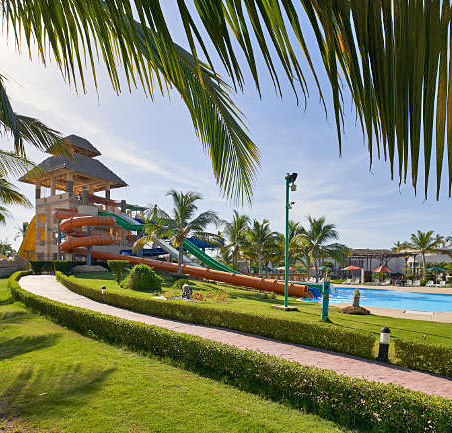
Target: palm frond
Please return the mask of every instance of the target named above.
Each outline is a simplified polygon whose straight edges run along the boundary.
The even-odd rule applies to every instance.
[[[20,205],[28,207],[31,207],[31,204],[27,198],[22,194],[18,191],[16,187],[5,179],[0,177],[0,203],[9,205],[14,204]]]
[[[25,142],[40,150],[49,152],[55,154],[61,154],[70,155],[68,147],[58,131],[53,130],[37,119],[14,112],[4,84],[4,78],[0,73],[0,134],[12,135],[14,144],[14,152],[19,157],[26,159]]]
[[[95,65],[99,57],[103,59],[115,91],[121,91],[120,74],[124,71],[129,88],[139,82],[151,96],[156,85],[162,92],[170,82],[178,89],[189,109],[196,129],[211,158],[216,179],[225,194],[235,196],[237,187],[249,197],[250,178],[255,172],[258,154],[243,130],[235,128],[230,116],[239,115],[226,98],[213,110],[209,105],[219,102],[210,98],[206,78],[216,70],[211,54],[215,53],[236,88],[244,86],[244,65],[248,68],[260,93],[262,72],[257,67],[257,55],[262,56],[277,91],[281,93],[280,78],[286,78],[296,94],[309,95],[305,79],[306,70],[312,74],[323,97],[317,78],[320,68],[314,67],[301,23],[307,19],[315,36],[316,46],[329,81],[340,150],[344,107],[343,91],[347,90],[352,97],[357,116],[367,140],[371,165],[375,146],[378,155],[389,161],[392,177],[397,171],[400,182],[406,181],[410,169],[412,186],[417,189],[419,167],[424,166],[424,193],[427,195],[433,152],[436,156],[437,198],[441,188],[443,158],[447,153],[449,196],[452,191],[452,58],[451,2],[436,0],[355,0],[325,1],[309,0],[291,1],[229,0],[215,1],[193,0],[193,11],[181,0],[176,3],[191,52],[189,67],[182,62],[159,2],[144,0],[105,2],[101,0],[53,0],[0,0],[3,19],[18,41],[23,38],[30,48],[35,43],[43,62],[53,57],[67,79],[85,88],[85,63],[89,64],[96,83]],[[140,32],[135,25],[134,12],[142,29],[148,29]],[[201,54],[207,60],[208,68],[200,60]],[[143,57],[143,45],[149,51]],[[228,109],[229,115],[223,115],[223,109]]]

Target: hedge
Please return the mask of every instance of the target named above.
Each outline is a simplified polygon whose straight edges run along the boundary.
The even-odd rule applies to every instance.
[[[441,375],[452,377],[452,348],[445,347],[440,345],[428,343],[421,343],[396,339],[395,342],[395,352],[398,363],[403,366]]]
[[[16,273],[10,279],[13,296],[30,308],[47,316],[59,323],[86,335],[102,339],[114,344],[128,347],[137,351],[154,354],[169,359],[175,364],[216,379],[222,379],[241,388],[316,414],[346,426],[373,432],[405,432],[412,433],[426,432],[449,433],[452,422],[452,400],[411,391],[396,385],[388,385],[340,375],[332,371],[309,367],[261,353],[247,350],[137,322],[130,321],[62,304],[30,293],[20,288],[17,280],[21,273]]]
[[[305,345],[371,359],[375,358],[374,349],[376,337],[370,332],[358,330],[353,330],[329,324],[296,321],[274,318],[268,316],[216,309],[194,304],[139,297],[132,294],[115,293],[107,290],[103,297],[100,289],[92,288],[57,273],[57,279],[69,289],[81,295],[103,303],[141,313],[155,316],[211,326],[216,326],[253,334],[288,342]]]

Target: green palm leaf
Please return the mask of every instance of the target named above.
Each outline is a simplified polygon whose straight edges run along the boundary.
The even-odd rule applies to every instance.
[[[418,185],[419,166],[424,165],[424,190],[427,195],[432,153],[436,154],[437,197],[440,193],[443,156],[447,150],[449,195],[452,189],[452,60],[449,52],[449,70],[447,66],[447,41],[452,46],[450,2],[435,0],[302,0],[296,2],[288,0],[193,0],[193,8],[189,9],[183,0],[178,0],[177,6],[192,57],[190,67],[180,60],[181,54],[172,37],[159,2],[143,0],[109,2],[100,0],[54,0],[0,0],[5,25],[16,35],[18,42],[22,37],[29,46],[36,43],[42,61],[54,59],[67,79],[85,88],[85,63],[89,64],[96,84],[96,63],[99,57],[105,62],[114,90],[121,91],[120,72],[124,71],[129,88],[139,83],[152,96],[156,84],[162,92],[169,82],[177,88],[189,108],[195,128],[211,158],[216,179],[226,195],[250,197],[250,190],[258,159],[257,152],[246,135],[230,118],[240,121],[241,116],[225,95],[214,111],[208,105],[218,102],[210,93],[205,78],[215,72],[214,53],[237,89],[244,86],[244,65],[249,69],[260,94],[261,88],[257,57],[262,56],[277,91],[281,93],[281,77],[287,79],[296,94],[308,95],[305,73],[312,73],[322,94],[316,78],[320,68],[314,67],[311,60],[312,47],[307,48],[301,21],[308,20],[330,84],[340,150],[343,124],[343,91],[348,90],[353,100],[357,116],[367,138],[371,164],[374,142],[379,156],[389,160],[392,177],[397,170],[400,181],[406,181],[409,170],[414,188]],[[224,84],[213,74],[211,79],[226,92]],[[208,68],[200,60],[202,55],[207,60]]]

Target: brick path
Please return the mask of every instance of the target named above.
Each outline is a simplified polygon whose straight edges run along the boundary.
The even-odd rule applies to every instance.
[[[21,287],[28,291],[47,298],[71,305],[130,320],[142,322],[228,344],[241,348],[256,350],[303,364],[331,370],[352,377],[359,377],[384,383],[394,383],[416,391],[452,398],[452,379],[429,374],[350,356],[294,344],[287,343],[258,336],[225,329],[192,324],[140,314],[100,303],[74,293],[70,291],[57,281],[54,276],[25,276],[20,281]]]

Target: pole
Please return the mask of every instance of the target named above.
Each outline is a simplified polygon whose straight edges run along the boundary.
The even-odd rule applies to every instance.
[[[288,288],[289,266],[289,205],[289,176],[287,173],[286,178],[286,207],[285,230],[285,273],[284,296],[284,307],[287,308],[288,306]]]

